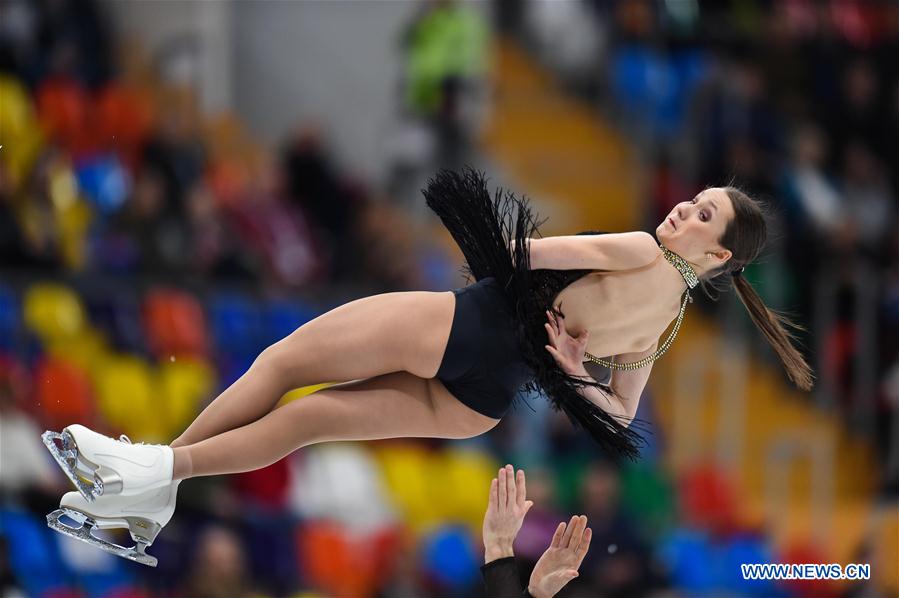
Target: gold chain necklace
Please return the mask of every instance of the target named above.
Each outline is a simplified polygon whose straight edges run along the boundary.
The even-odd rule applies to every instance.
[[[693,302],[689,290],[697,286],[699,281],[695,272],[688,262],[678,255],[660,244],[659,246],[664,256],[682,275],[688,287],[685,293],[677,320],[669,336],[657,350],[651,355],[636,362],[628,363],[617,363],[599,358],[585,351],[585,357],[593,362],[615,370],[633,370],[641,368],[653,362],[664,354],[671,345],[681,325],[688,300]]]

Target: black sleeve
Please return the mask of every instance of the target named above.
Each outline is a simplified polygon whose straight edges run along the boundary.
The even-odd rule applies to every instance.
[[[481,572],[484,580],[487,598],[533,598],[526,588],[522,589],[517,566],[514,556],[510,556],[494,560],[481,566]]]

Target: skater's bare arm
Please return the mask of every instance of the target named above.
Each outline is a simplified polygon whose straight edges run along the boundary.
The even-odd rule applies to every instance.
[[[615,416],[626,418],[626,421],[618,419],[623,425],[628,426],[633,418],[636,411],[636,405],[632,410],[628,408],[628,402],[613,389],[611,393],[607,392],[600,388],[592,386],[585,386],[578,389],[579,393],[587,400],[601,408],[604,411]],[[585,368],[570,374],[579,377],[586,378],[586,382],[595,381]]]
[[[584,397],[609,413],[626,417],[629,424],[636,415],[638,405],[652,368],[652,363],[644,367],[633,370],[612,370],[611,380],[608,386],[613,391],[611,395],[599,388],[588,386],[579,390]],[[612,361],[616,363],[631,363],[649,356],[657,350],[658,342],[645,351],[616,355]],[[582,364],[576,375],[584,375],[592,378]]]
[[[634,419],[641,396],[650,376],[653,364],[651,363],[646,366],[633,370],[613,370],[609,385],[615,393],[629,419]],[[638,361],[651,355],[656,351],[658,344],[658,339],[651,347],[644,351],[617,355],[613,360],[616,363],[630,363]]]
[[[642,267],[652,262],[661,252],[653,236],[643,231],[621,233],[611,233],[599,235],[578,235],[547,237],[527,240],[530,252],[531,269],[552,269],[557,270],[590,269],[609,271],[626,270]],[[514,240],[510,248],[514,251]]]
[[[586,399],[611,414],[626,417],[629,421],[634,418],[642,392],[648,380],[652,364],[635,370],[613,370],[609,386],[611,392],[592,386],[585,386],[579,389],[580,394]],[[585,330],[576,337],[570,336],[558,317],[552,312],[546,311],[548,321],[545,325],[549,343],[546,347],[561,369],[569,375],[586,378],[587,382],[596,381],[585,368],[584,361],[589,332]],[[646,351],[616,355],[612,360],[616,363],[630,363],[644,358],[652,354],[657,348],[658,340]]]

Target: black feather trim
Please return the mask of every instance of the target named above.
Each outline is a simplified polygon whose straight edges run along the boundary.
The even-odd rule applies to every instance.
[[[491,199],[484,174],[466,165],[460,172],[443,169],[428,181],[427,188],[422,190],[428,207],[436,213],[462,251],[466,262],[462,270],[469,282],[491,276],[500,282],[515,316],[515,329],[523,358],[534,374],[534,378],[523,386],[523,390],[543,392],[556,410],[564,411],[573,424],[584,429],[613,458],[624,456],[635,461],[645,441],[637,429],[647,429],[644,422],[611,414],[581,396],[578,389],[588,385],[596,387],[611,395],[610,387],[593,379],[571,376],[562,371],[545,348],[548,339],[544,326],[546,310],[551,309],[559,291],[593,270],[530,270],[530,254],[526,247],[526,239],[541,236],[537,219],[526,198],[519,198],[512,192],[498,188]],[[602,234],[602,231],[585,231],[579,234]],[[511,252],[511,241],[515,239],[515,251]]]

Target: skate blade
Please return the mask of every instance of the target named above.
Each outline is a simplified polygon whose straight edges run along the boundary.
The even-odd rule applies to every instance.
[[[98,538],[91,534],[91,530],[97,525],[96,521],[83,513],[67,508],[61,508],[47,515],[48,526],[58,532],[120,557],[153,567],[157,566],[158,561],[156,557],[146,554],[146,548],[151,544],[140,538],[131,537],[136,541],[135,546],[130,548],[121,546]],[[75,528],[60,521],[61,516],[66,516],[81,524],[81,527]]]
[[[42,440],[54,459],[82,496],[89,502],[93,502],[99,494],[95,481],[87,482],[78,475],[78,469],[77,448],[70,434],[66,432],[60,433],[47,431],[42,434]]]

